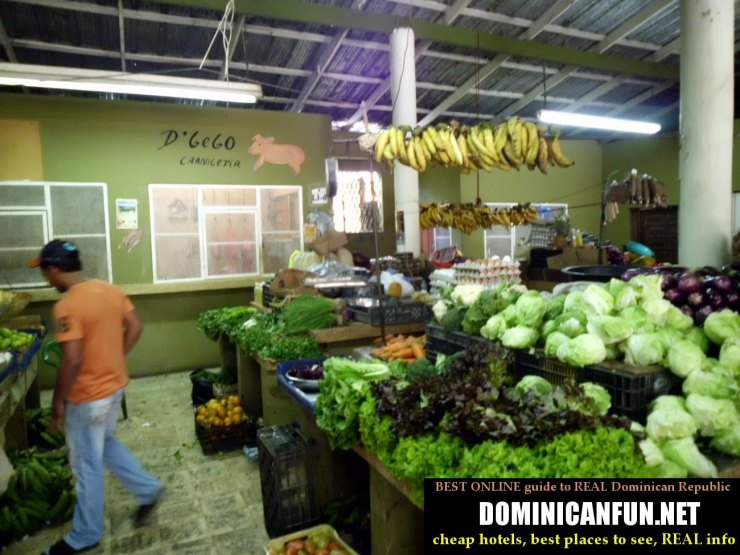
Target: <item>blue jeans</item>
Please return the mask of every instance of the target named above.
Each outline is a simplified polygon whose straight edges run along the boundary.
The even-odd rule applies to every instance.
[[[67,403],[65,411],[65,430],[72,469],[76,479],[77,504],[74,512],[73,527],[64,539],[72,548],[79,549],[98,543],[104,534],[104,498],[105,492],[104,465],[130,491],[137,497],[141,505],[155,502],[162,486],[158,480],[145,471],[138,461],[125,446],[114,437],[123,393],[122,389],[105,398],[78,404]]]

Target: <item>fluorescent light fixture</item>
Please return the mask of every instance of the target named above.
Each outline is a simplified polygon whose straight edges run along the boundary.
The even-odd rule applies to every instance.
[[[617,131],[646,134],[656,134],[661,128],[660,124],[649,122],[603,117],[567,112],[548,110],[542,110],[538,112],[538,118],[541,122],[569,126],[575,126]]]
[[[222,102],[253,104],[262,96],[261,86],[255,84],[144,74],[134,74],[122,72],[92,70],[8,63],[0,63],[0,85],[32,87],[110,93],[221,101]]]

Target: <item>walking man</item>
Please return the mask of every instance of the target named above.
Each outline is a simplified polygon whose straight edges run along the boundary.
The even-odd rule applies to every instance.
[[[70,241],[53,240],[42,248],[39,256],[28,264],[32,267],[39,267],[49,284],[65,295],[54,305],[53,314],[57,340],[62,347],[62,357],[52,401],[52,426],[65,431],[72,469],[76,479],[77,502],[71,532],[45,552],[51,555],[63,555],[81,553],[98,545],[104,533],[104,466],[138,498],[140,505],[134,517],[135,525],[144,524],[162,498],[163,488],[160,482],[144,470],[140,463],[115,436],[116,426],[124,388],[129,382],[124,356],[134,347],[142,332],[142,325],[131,302],[120,288],[101,280],[87,279],[83,275],[79,248]]]

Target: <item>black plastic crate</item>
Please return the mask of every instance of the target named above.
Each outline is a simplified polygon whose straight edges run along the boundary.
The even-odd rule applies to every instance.
[[[422,303],[391,303],[387,301],[383,303],[383,319],[385,325],[390,325],[423,322],[430,320],[432,316],[431,308],[427,305]],[[380,306],[368,307],[362,307],[351,305],[348,308],[352,310],[356,321],[374,326],[380,326]]]
[[[606,361],[601,364],[579,368],[563,363],[556,359],[545,357],[543,351],[539,350],[532,354],[526,351],[516,351],[514,369],[517,378],[530,374],[540,375],[555,385],[559,385],[572,378],[577,382],[592,382],[602,386],[609,391],[612,399],[611,412],[623,415],[635,420],[644,420],[647,414],[648,405],[654,398],[680,390],[681,380],[661,366],[633,366],[618,362]]]
[[[257,422],[253,417],[249,417],[241,422],[227,426],[205,426],[195,421],[195,427],[196,435],[201,445],[202,452],[207,455],[223,452],[227,452],[237,450],[247,446],[254,446],[256,442]]]
[[[308,442],[300,432],[296,424],[262,428],[258,433],[259,461],[265,527],[268,535],[272,538],[308,527],[320,521],[321,516],[316,497],[315,487],[317,476],[316,461],[317,457],[315,444]]]
[[[445,330],[442,326],[436,324],[428,323],[426,327],[427,349],[439,354],[449,355],[466,349],[469,347],[483,343],[490,342],[489,340],[480,336],[471,335],[461,332]]]

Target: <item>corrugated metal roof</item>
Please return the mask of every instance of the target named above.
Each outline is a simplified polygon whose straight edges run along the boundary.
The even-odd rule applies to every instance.
[[[84,0],[52,4],[47,0],[0,0],[0,17],[17,60],[22,63],[116,70],[121,68],[117,0]],[[212,41],[221,11],[136,0],[123,0],[126,65],[128,71],[218,78],[225,54],[220,38],[214,41],[205,72],[195,69]],[[247,16],[245,31],[238,36],[231,63],[231,75],[234,80],[251,80],[262,85],[268,99],[259,105],[267,109],[288,110],[305,90],[329,46],[343,30],[333,25],[305,24]],[[387,34],[352,29],[348,31],[307,98],[303,111],[329,114],[337,120],[353,116],[361,101],[372,96],[380,86],[386,86],[390,72]],[[576,0],[533,39],[544,44],[590,50],[609,33],[651,5],[651,0]],[[450,113],[469,112],[474,120],[478,111],[494,116],[543,83],[542,66],[550,79],[563,65],[510,55],[505,63],[490,75],[480,74],[480,96],[467,92],[438,116],[447,119]],[[438,106],[496,54],[436,42],[423,51],[424,42],[417,40],[416,79],[425,85],[418,88],[419,117]],[[472,0],[450,25],[508,37],[519,37],[552,6],[556,0]],[[607,50],[608,55],[643,60],[679,36],[679,4],[678,0],[630,31]],[[361,10],[405,19],[444,23],[443,5],[452,6],[453,0],[422,2],[415,0],[366,0]],[[580,68],[576,74],[548,88],[549,106],[555,106],[559,99],[576,99],[609,81],[615,74]],[[633,99],[661,81],[638,77],[615,86],[579,110],[600,112]],[[634,108],[637,112],[670,105],[678,100],[677,84]],[[382,123],[390,120],[391,93],[387,92],[378,101],[379,110],[369,106],[371,117]],[[312,4],[351,8],[356,0],[304,0]],[[535,100],[519,109],[521,115],[533,114],[542,102]],[[662,63],[678,64],[677,54],[669,54]],[[0,61],[10,57],[0,42]],[[740,12],[735,17],[736,29],[740,29]]]

